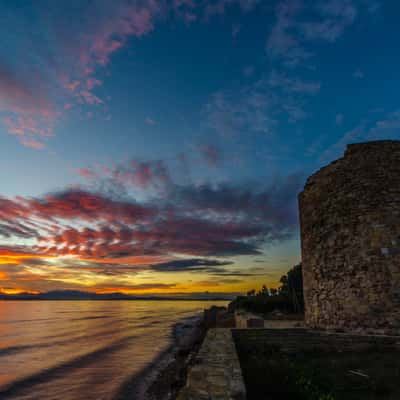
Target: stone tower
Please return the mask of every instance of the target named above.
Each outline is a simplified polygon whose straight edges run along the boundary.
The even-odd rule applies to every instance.
[[[299,195],[303,275],[305,304],[305,319],[308,326],[316,328],[341,329],[352,331],[392,333],[400,334],[400,141],[377,141],[348,145],[343,157],[323,168],[308,178],[303,191]]]

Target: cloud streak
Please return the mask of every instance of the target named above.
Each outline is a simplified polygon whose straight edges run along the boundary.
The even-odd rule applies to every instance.
[[[275,11],[275,23],[272,27],[270,34],[267,40],[267,51],[270,56],[279,60],[284,66],[294,68],[308,61],[314,56],[309,47],[310,43],[319,41],[331,43],[336,42],[350,26],[354,24],[361,13],[374,14],[377,10],[376,2],[371,1],[345,0],[335,0],[313,1],[293,0],[295,1],[288,1],[278,2]]]
[[[17,249],[14,255],[20,258],[20,252],[39,257],[73,256],[83,259],[119,260],[129,257],[156,257],[175,258],[174,254],[208,257],[259,254],[262,243],[288,240],[297,227],[296,194],[302,182],[302,176],[293,175],[275,182],[267,188],[258,189],[228,185],[177,185],[170,182],[161,196],[139,202],[132,199],[119,199],[103,194],[80,189],[71,189],[46,195],[41,198],[0,198],[0,235],[8,239],[18,238],[29,239],[32,245]]]

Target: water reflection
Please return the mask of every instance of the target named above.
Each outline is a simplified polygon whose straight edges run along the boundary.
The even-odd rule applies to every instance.
[[[8,387],[13,390],[0,394],[1,398],[26,400],[47,399],[63,399],[67,400],[88,399],[111,399],[125,380],[142,369],[161,351],[167,347],[171,339],[171,326],[179,319],[191,316],[210,306],[210,302],[176,301],[6,301],[0,301],[0,391]]]

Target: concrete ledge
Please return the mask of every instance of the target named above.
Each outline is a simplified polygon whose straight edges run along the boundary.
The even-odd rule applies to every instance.
[[[178,395],[177,400],[246,400],[246,393],[240,366],[235,346],[230,329],[217,328],[215,329],[209,329],[200,350],[195,359],[194,364],[189,371],[186,385]]]

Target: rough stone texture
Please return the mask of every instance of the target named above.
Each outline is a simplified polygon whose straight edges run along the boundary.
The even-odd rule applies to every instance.
[[[209,330],[201,348],[195,359],[194,364],[189,371],[186,385],[178,395],[177,400],[246,400],[245,388],[235,346],[230,329],[215,328]]]
[[[323,168],[308,179],[303,192],[299,196],[301,232],[303,277],[305,302],[305,322],[310,327],[334,329],[353,330],[363,333],[367,332],[400,334],[400,141],[379,141],[348,145],[344,157]]]

